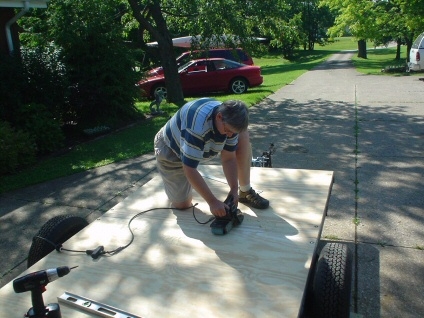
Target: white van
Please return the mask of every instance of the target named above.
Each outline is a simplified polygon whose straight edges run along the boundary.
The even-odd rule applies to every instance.
[[[421,33],[417,38],[412,45],[410,52],[410,61],[408,64],[409,71],[424,71],[424,33]]]

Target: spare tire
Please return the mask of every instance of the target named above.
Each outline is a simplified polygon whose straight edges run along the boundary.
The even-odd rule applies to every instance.
[[[313,316],[321,318],[337,317],[340,318],[349,318],[350,314],[350,301],[351,289],[352,267],[352,256],[350,251],[346,244],[336,243],[327,243],[322,250],[319,256],[313,281],[313,301]]]
[[[29,251],[27,263],[28,268],[44,257],[56,248],[58,248],[66,241],[82,229],[88,225],[88,222],[82,217],[71,215],[61,215],[52,218],[43,225],[37,234],[33,239],[32,244]]]

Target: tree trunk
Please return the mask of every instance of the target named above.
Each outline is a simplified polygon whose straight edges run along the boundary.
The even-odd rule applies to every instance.
[[[398,37],[397,42],[396,55],[395,60],[399,61],[400,59],[401,42],[401,41],[400,37],[399,39]]]
[[[172,38],[167,28],[166,22],[162,14],[159,2],[155,1],[151,8],[151,14],[156,24],[156,28],[158,32],[157,40],[165,78],[165,84],[167,88],[167,100],[181,107],[184,103],[184,98],[181,83],[178,72],[178,68],[172,42]]]
[[[156,0],[145,6],[142,11],[136,0],[128,0],[133,12],[134,17],[144,28],[150,32],[158,43],[158,46],[165,78],[165,84],[167,88],[167,100],[179,106],[184,105],[184,98],[181,84],[178,72],[178,68],[175,55],[173,48],[172,38],[167,28],[166,22],[163,17],[160,5],[160,1]],[[156,26],[153,26],[149,21],[150,16],[154,21]]]
[[[409,63],[410,61],[410,51],[412,47],[412,44],[407,44],[407,51],[406,55],[407,53],[406,62]]]
[[[410,50],[411,50],[414,39],[413,40],[413,36],[412,34],[409,36],[404,36],[405,42],[406,42],[407,50],[407,60],[406,58],[407,63],[410,62]]]
[[[367,56],[366,41],[362,39],[358,41],[358,53],[357,57],[367,59]]]

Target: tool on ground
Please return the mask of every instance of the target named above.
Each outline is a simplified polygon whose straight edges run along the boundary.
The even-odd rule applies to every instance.
[[[262,156],[254,158],[252,156],[251,166],[254,167],[267,167],[272,168],[272,156],[275,152],[275,147],[273,143],[271,143],[269,148],[268,150],[263,152],[262,155]]]
[[[216,217],[214,221],[210,225],[212,233],[216,235],[223,235],[228,233],[234,227],[239,225],[243,222],[244,216],[240,210],[237,207],[234,202],[234,197],[231,195],[229,195],[224,202],[229,208],[225,210],[227,212],[225,217]]]
[[[32,305],[33,306],[25,315],[25,317],[34,318],[44,317],[55,318],[61,318],[60,308],[57,303],[53,303],[46,306],[45,307],[42,294],[46,289],[46,285],[51,282],[70,273],[71,270],[77,267],[60,266],[56,268],[48,269],[35,272],[26,275],[18,278],[13,281],[13,288],[16,293],[21,293],[31,291]]]
[[[102,317],[127,318],[141,318],[141,317],[126,312],[111,306],[80,296],[67,292],[66,292],[59,297],[58,296],[58,301],[62,303],[90,313]]]

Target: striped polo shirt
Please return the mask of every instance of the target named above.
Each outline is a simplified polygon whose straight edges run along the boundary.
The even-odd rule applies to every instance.
[[[226,134],[221,134],[216,127],[213,119],[216,114],[218,106],[222,103],[211,98],[202,98],[185,104],[165,125],[164,138],[165,143],[169,146],[185,165],[195,168],[201,163],[211,159],[215,157],[224,149],[228,151],[235,151],[238,143],[238,135],[236,134],[229,138]]]

